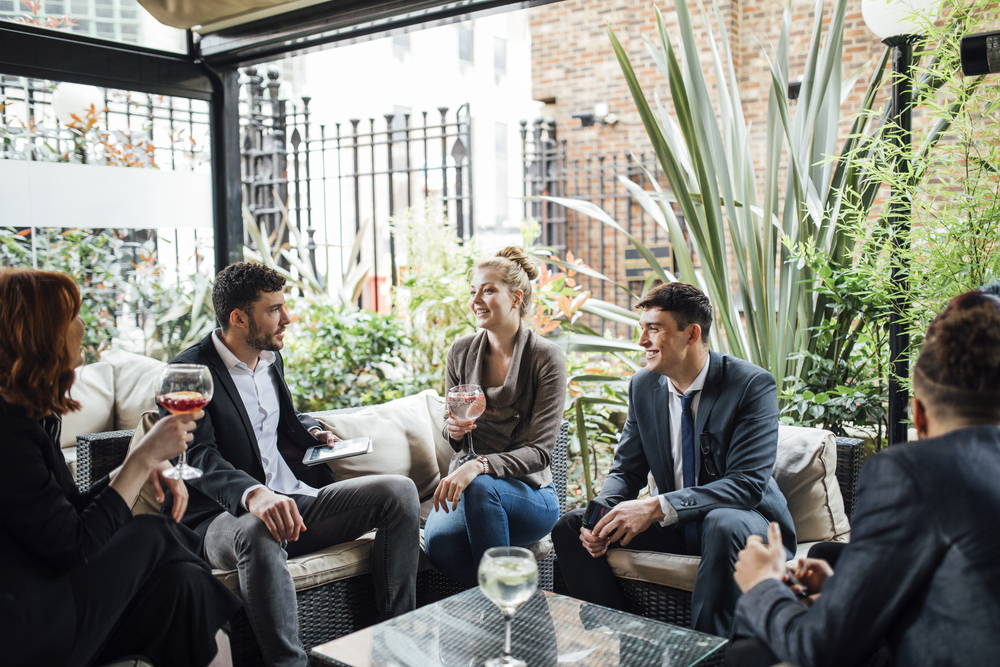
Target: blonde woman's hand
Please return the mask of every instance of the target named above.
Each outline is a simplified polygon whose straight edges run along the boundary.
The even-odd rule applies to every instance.
[[[463,439],[465,435],[476,428],[475,421],[462,421],[453,417],[449,409],[445,411],[446,428],[452,440],[459,441]]]
[[[462,465],[446,477],[441,480],[434,494],[434,510],[443,509],[447,514],[449,510],[448,503],[451,503],[451,511],[456,509],[462,493],[475,478],[484,472],[482,464],[477,460],[471,460]]]

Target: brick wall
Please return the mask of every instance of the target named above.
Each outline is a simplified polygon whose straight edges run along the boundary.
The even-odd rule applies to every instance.
[[[565,141],[568,165],[594,155],[623,156],[626,151],[652,152],[604,27],[610,25],[627,51],[648,100],[657,93],[670,109],[668,84],[648,54],[641,35],[657,40],[656,15],[649,0],[619,0],[613,3],[577,0],[565,0],[533,9],[531,19],[533,98],[547,102],[543,113],[554,117],[560,138]],[[784,3],[774,0],[753,2],[737,1],[719,5],[732,48],[745,118],[751,126],[751,148],[762,184],[770,76],[763,48],[772,54],[780,35]],[[845,79],[870,60],[878,61],[884,47],[865,25],[861,15],[860,0],[850,0],[845,25],[843,75]],[[570,218],[568,233],[570,250],[575,245],[590,265],[600,269],[603,257],[605,270],[623,281],[624,271],[612,261],[628,241],[620,234],[604,227],[604,254],[600,253],[599,225],[587,224],[591,236]],[[808,0],[792,0],[790,81],[801,78],[813,28],[814,3]],[[618,124],[585,128],[571,115],[591,112],[602,101],[620,118]],[[704,68],[711,60],[707,36],[697,3],[689,3]],[[874,65],[874,61],[857,83],[841,110],[843,116],[858,108]],[[675,46],[680,43],[673,3],[658,3]],[[641,223],[632,231],[650,241],[653,225],[633,205],[631,217]],[[827,6],[824,20],[828,25],[832,8]],[[712,28],[718,40],[719,32],[712,16]],[[627,299],[619,299],[620,305],[630,305]],[[842,123],[842,136],[850,124]],[[623,224],[621,212],[615,216]]]

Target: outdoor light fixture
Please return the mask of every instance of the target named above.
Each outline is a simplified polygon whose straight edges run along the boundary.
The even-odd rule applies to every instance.
[[[100,89],[93,86],[63,82],[58,84],[52,98],[52,109],[56,118],[61,125],[68,126],[74,122],[72,115],[76,115],[82,122],[87,112],[93,104],[95,112],[99,113],[104,109],[105,103],[104,95]]]
[[[586,113],[574,114],[572,117],[581,121],[582,127],[590,127],[599,122],[603,125],[615,125],[619,120],[616,114],[609,112],[607,103],[596,103],[593,113]]]
[[[923,22],[936,19],[941,0],[862,0],[862,15],[869,29],[891,48],[894,74],[892,86],[890,125],[888,129],[898,150],[894,158],[896,172],[904,183],[909,172],[909,161],[903,156],[912,143],[911,132],[912,55],[914,43],[920,40],[919,30]],[[888,390],[888,438],[890,444],[906,443],[907,439],[907,415],[908,393],[900,381],[908,377],[909,338],[902,316],[908,305],[908,270],[902,250],[909,234],[912,209],[909,192],[905,190],[896,194],[890,210],[889,224],[893,239],[891,285],[892,298],[889,321],[890,368]]]
[[[994,73],[1000,73],[1000,31],[964,36],[960,42],[960,49],[961,63],[963,74],[967,76],[983,75]]]

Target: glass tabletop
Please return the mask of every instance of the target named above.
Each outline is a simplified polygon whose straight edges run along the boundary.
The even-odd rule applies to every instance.
[[[601,667],[689,667],[712,664],[721,659],[724,639],[580,601],[576,599],[539,591],[518,609],[512,624],[512,654],[532,667],[553,667],[559,664]],[[480,667],[486,659],[500,656],[503,645],[503,622],[498,608],[475,588],[441,601],[316,647],[311,651],[311,664],[356,667]]]

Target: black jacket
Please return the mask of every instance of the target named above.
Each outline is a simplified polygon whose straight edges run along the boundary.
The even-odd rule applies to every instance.
[[[76,624],[76,607],[69,574],[92,559],[121,527],[132,518],[129,508],[119,494],[108,486],[107,476],[84,494],[78,491],[58,446],[38,421],[25,417],[22,409],[0,401],[0,455],[3,461],[4,495],[0,509],[0,643],[3,647],[3,664],[66,664],[73,646]]]
[[[212,520],[225,510],[237,517],[245,512],[240,503],[243,494],[249,487],[265,483],[265,474],[254,430],[237,388],[217,351],[210,335],[178,355],[169,363],[194,363],[208,366],[213,376],[214,392],[212,400],[205,409],[206,417],[199,421],[188,450],[188,464],[203,470],[203,477],[187,481],[190,497],[183,523],[203,536]],[[279,375],[279,400],[281,412],[278,428],[279,446],[286,461],[298,478],[316,488],[334,482],[333,474],[325,464],[308,468],[300,464],[304,450],[319,443],[307,430],[320,426],[316,420],[295,410],[285,379],[281,354],[275,352],[276,358],[271,371]],[[163,512],[169,512],[171,502],[164,502]],[[161,416],[167,413],[161,408]]]

